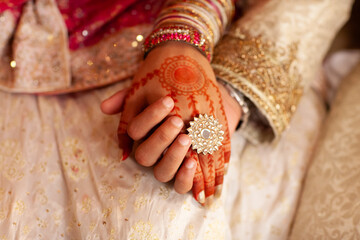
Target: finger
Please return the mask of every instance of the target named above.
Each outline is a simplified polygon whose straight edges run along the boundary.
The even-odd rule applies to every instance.
[[[176,175],[174,186],[175,191],[181,194],[188,193],[186,192],[190,191],[193,185],[193,181],[196,169],[197,163],[197,161],[193,158],[187,158],[184,162],[184,163],[180,168]]]
[[[203,204],[205,204],[205,194],[204,187],[205,189],[204,182],[204,176],[201,168],[200,163],[198,156],[198,154],[192,150],[190,150],[191,153],[189,158],[191,158],[195,159],[197,163],[196,168],[195,175],[194,177],[192,190],[194,198],[200,203]]]
[[[153,134],[142,143],[138,147],[135,152],[135,158],[137,162],[141,165],[146,166],[150,166],[154,165],[164,151],[173,141],[179,133],[184,123],[179,117],[173,116],[168,119],[158,128],[156,130]]]
[[[207,198],[214,195],[215,189],[215,163],[222,153],[220,149],[212,154],[203,155],[205,154],[199,154],[199,159],[201,168],[204,176],[205,192],[205,198]]]
[[[113,95],[109,98],[105,100],[101,103],[101,108],[102,112],[109,115],[114,114],[120,113],[122,109],[124,104],[125,99],[129,91],[129,88],[126,88],[119,91]]]
[[[170,97],[166,96],[161,98],[149,106],[142,112],[134,118],[129,123],[127,131],[129,136],[135,141],[139,140],[148,134],[148,132],[163,120],[171,111],[174,106],[174,101]]]
[[[190,137],[184,134],[180,134],[177,138],[171,145],[166,152],[164,156],[154,168],[154,174],[155,178],[161,182],[167,182],[171,180],[175,175],[182,163],[190,146],[191,141]]]
[[[119,146],[122,151],[121,155],[120,153],[120,158],[123,160],[127,159],[132,150],[133,142],[133,140],[128,136],[127,131],[127,127],[129,122],[144,108],[145,104],[145,102],[141,94],[135,94],[134,91],[130,91],[129,94],[126,99],[124,105],[124,109],[121,115],[120,122],[118,128],[118,134]]]
[[[215,160],[215,197],[220,197],[222,191],[224,176],[224,159],[225,155],[224,154],[224,150],[223,146],[221,146],[218,151],[220,152],[219,155],[218,159]]]
[[[228,122],[226,115],[222,98],[221,92],[217,85],[213,82],[209,82],[217,89],[218,100],[219,99],[220,108],[216,111],[217,113],[217,117],[219,121],[223,126],[222,130],[224,131],[224,139],[222,143],[223,144],[224,154],[224,164],[225,172],[226,174],[229,164],[231,149],[230,135],[229,131]]]
[[[222,102],[220,108],[217,112],[217,114],[219,121],[222,125],[222,129],[224,132],[224,139],[222,143],[223,144],[222,146],[224,153],[224,165],[225,175],[227,172],[228,168],[230,159],[231,151],[231,140],[229,131],[228,127],[228,123],[224,108],[223,107]]]

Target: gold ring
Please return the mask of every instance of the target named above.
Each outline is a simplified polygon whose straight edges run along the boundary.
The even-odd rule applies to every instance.
[[[209,154],[213,154],[213,152],[217,151],[222,144],[224,132],[221,130],[222,126],[217,119],[210,115],[204,114],[205,115],[200,114],[199,117],[195,117],[193,121],[190,122],[190,126],[187,130],[189,134],[188,134],[192,141],[192,149],[197,151],[198,154],[201,153],[205,155]]]

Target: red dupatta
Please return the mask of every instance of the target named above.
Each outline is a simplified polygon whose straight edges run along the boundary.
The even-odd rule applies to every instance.
[[[122,28],[129,27],[144,23],[149,23],[153,22],[160,10],[165,0],[104,0],[100,1],[96,0],[56,0],[60,11],[67,26],[69,37],[69,47],[73,50],[78,49],[79,47],[92,45],[104,37],[122,29]],[[4,0],[0,2],[0,13],[6,10],[10,10],[17,19],[20,16],[22,7],[28,0]]]

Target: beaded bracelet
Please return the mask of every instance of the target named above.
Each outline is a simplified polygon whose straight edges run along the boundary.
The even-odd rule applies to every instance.
[[[148,36],[144,42],[143,48],[144,52],[144,59],[150,51],[157,46],[166,42],[171,41],[175,41],[184,42],[189,44],[195,47],[210,61],[212,56],[212,46],[203,34],[199,33],[196,29],[185,25],[177,25],[173,26],[169,26],[163,27],[156,29]]]
[[[164,26],[188,26],[194,29],[198,32],[208,40],[210,44],[214,45],[214,43],[213,39],[214,34],[211,28],[208,27],[208,25],[198,19],[194,18],[192,18],[186,15],[181,13],[177,13],[176,15],[171,14],[167,14],[159,17],[158,20],[160,21],[155,22],[155,30]]]
[[[193,5],[185,3],[180,4],[175,4],[172,6],[165,9],[160,13],[156,22],[162,24],[164,18],[168,18],[169,16],[176,17],[180,17],[189,20],[193,22],[197,22],[197,25],[203,25],[200,29],[192,24],[190,26],[197,28],[199,31],[208,36],[210,36],[213,42],[217,42],[220,37],[221,21],[216,17],[207,13],[205,9],[193,4]],[[186,22],[185,25],[189,25]]]

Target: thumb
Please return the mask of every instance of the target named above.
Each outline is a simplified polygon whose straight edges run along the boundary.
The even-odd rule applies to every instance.
[[[113,95],[107,99],[102,102],[100,107],[102,112],[105,114],[111,115],[114,114],[118,114],[122,110],[124,103],[126,97],[128,93],[130,88],[124,88]]]

